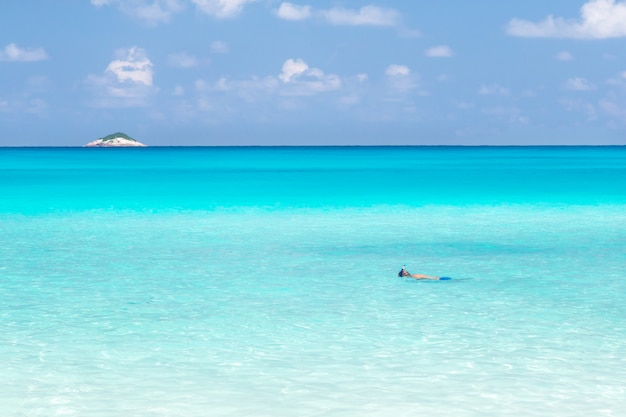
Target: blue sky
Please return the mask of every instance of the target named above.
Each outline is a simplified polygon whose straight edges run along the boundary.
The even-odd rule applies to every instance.
[[[418,0],[390,1],[161,0],[36,0],[0,2],[0,146],[78,146],[120,130],[149,145],[451,145],[626,144],[626,1],[609,0],[425,1]]]

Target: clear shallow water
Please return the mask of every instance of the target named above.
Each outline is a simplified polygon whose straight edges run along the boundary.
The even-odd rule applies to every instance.
[[[0,353],[1,371],[0,414],[8,416],[242,416],[450,416],[618,416],[626,414],[626,194],[626,148],[150,148],[140,149],[0,149]],[[396,277],[402,263],[411,271],[452,276],[452,282],[420,282]]]

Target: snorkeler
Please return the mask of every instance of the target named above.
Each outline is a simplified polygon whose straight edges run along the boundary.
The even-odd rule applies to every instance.
[[[412,274],[406,270],[404,264],[401,270],[398,274],[399,277],[409,277],[420,280],[422,279],[435,280],[448,280],[451,278],[447,277],[442,277],[432,276],[421,274]]]

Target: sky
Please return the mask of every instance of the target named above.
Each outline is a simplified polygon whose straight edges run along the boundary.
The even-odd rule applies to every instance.
[[[471,0],[372,0],[43,0],[11,1],[0,1],[0,146],[80,146],[119,130],[150,146],[297,145],[626,145],[626,0]]]

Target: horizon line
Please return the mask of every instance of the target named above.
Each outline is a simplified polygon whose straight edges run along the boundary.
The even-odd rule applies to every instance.
[[[458,147],[477,148],[482,147],[503,148],[556,147],[626,147],[626,144],[509,144],[505,145],[501,144],[424,144],[420,145],[408,144],[374,145],[376,144],[362,145],[312,145],[307,145],[147,145],[142,147],[128,146],[112,146],[90,147],[82,145],[9,145],[10,146],[0,145],[0,149],[35,148],[74,148],[97,149],[135,149],[158,148],[376,148],[398,148],[437,147],[441,148],[452,147]]]

